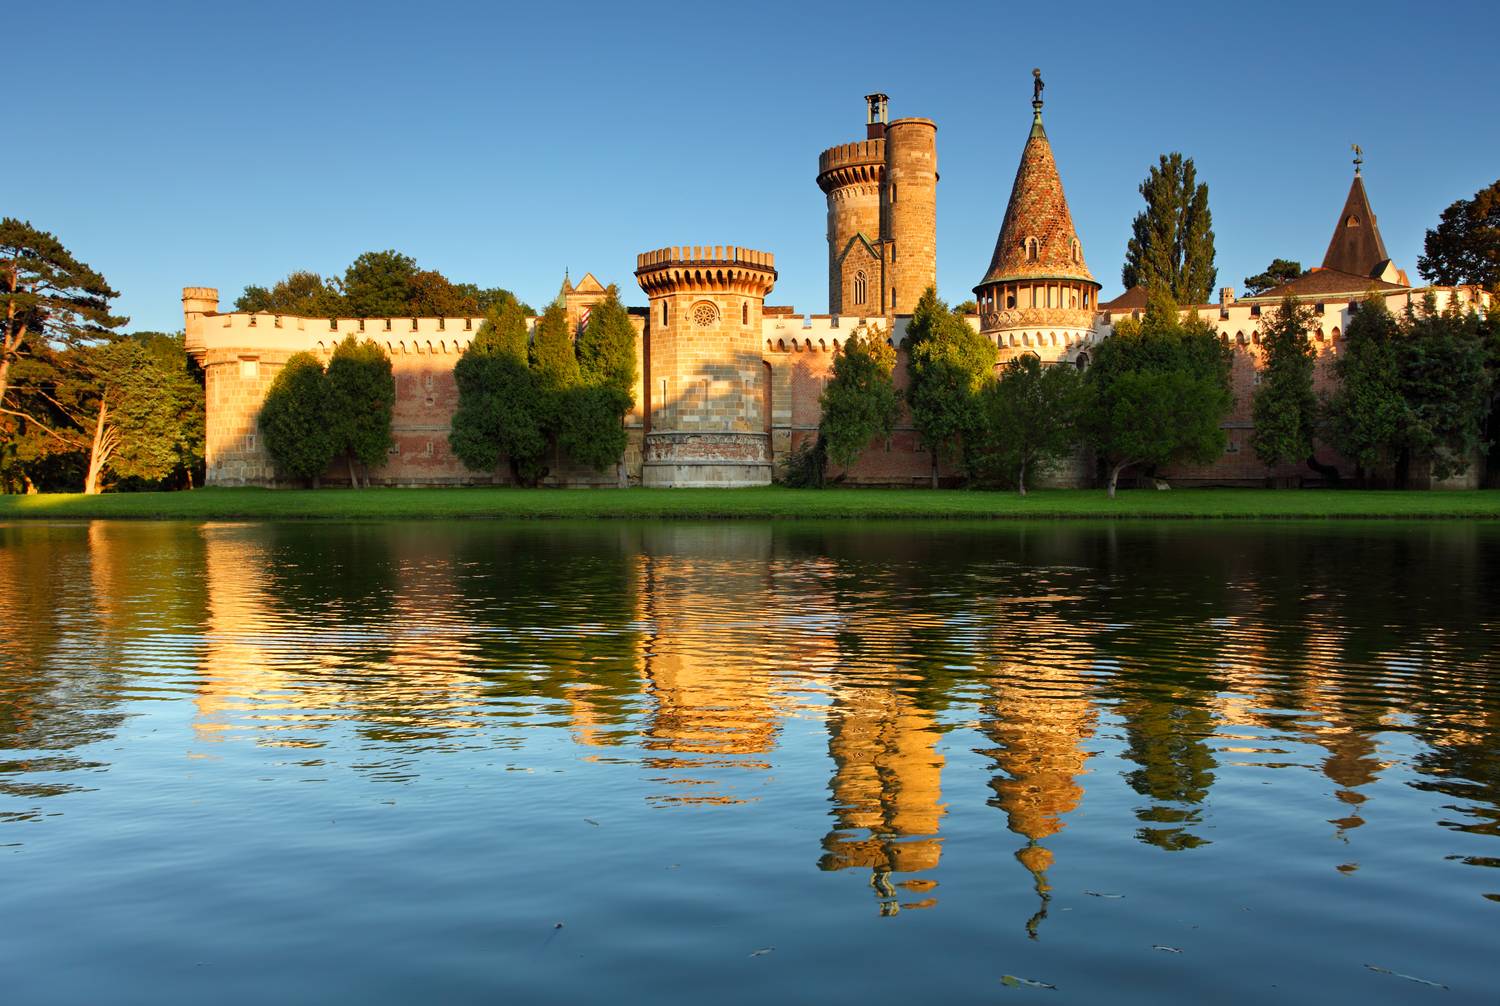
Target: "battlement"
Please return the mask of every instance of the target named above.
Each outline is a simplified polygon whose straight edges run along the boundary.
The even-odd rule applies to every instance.
[[[655,297],[683,291],[721,291],[764,297],[772,289],[777,278],[773,254],[741,247],[740,246],[670,246],[637,255],[636,281],[649,296]]]
[[[882,138],[848,143],[827,149],[820,154],[817,184],[826,193],[854,184],[878,185],[882,179],[885,166],[885,142]]]
[[[887,126],[888,131],[901,126],[926,126],[936,131],[937,125],[934,119],[923,117],[904,117],[891,121]]]

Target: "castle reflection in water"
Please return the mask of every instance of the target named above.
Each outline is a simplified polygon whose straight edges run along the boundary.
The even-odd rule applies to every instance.
[[[1117,747],[1139,842],[1182,854],[1215,841],[1206,821],[1225,764],[1314,769],[1328,782],[1318,813],[1346,840],[1380,809],[1367,796],[1385,769],[1379,736],[1401,730],[1422,743],[1412,767],[1420,784],[1466,802],[1452,827],[1494,834],[1500,819],[1500,770],[1486,752],[1500,731],[1500,695],[1484,668],[1497,591],[1487,587],[1500,543],[1483,527],[1381,530],[1142,527],[833,528],[816,525],[594,525],[554,532],[544,527],[98,524],[0,527],[0,622],[31,627],[0,642],[0,747],[78,760],[138,703],[176,694],[192,702],[192,752],[201,757],[225,742],[277,747],[315,767],[411,783],[448,750],[519,751],[539,727],[561,728],[584,762],[638,765],[650,808],[705,814],[760,800],[770,779],[806,769],[778,763],[787,730],[826,735],[826,835],[808,854],[822,870],[867,872],[874,909],[886,915],[940,905],[945,817],[954,812],[943,774],[956,745],[988,766],[987,808],[1036,898],[1027,929],[1036,934],[1048,914],[1061,837],[1089,800],[1091,765],[1103,745]],[[13,766],[0,774],[7,815],[24,819],[70,786],[39,786]],[[1399,585],[1414,568],[1440,569],[1447,587],[1420,600]],[[359,761],[320,763],[328,738],[353,730],[361,742]],[[1343,534],[1359,575],[1341,573],[1326,548]],[[1286,753],[1291,743],[1315,745],[1315,762]]]

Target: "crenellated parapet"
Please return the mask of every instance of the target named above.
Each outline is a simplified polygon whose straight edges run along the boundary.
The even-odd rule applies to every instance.
[[[773,254],[734,246],[672,246],[637,255],[636,277],[641,288],[652,298],[683,292],[719,292],[762,298],[773,288],[777,277]]]
[[[817,181],[820,188],[832,198],[850,187],[871,187],[876,190],[885,177],[885,141],[881,139],[869,139],[843,144],[827,149],[820,154]]]

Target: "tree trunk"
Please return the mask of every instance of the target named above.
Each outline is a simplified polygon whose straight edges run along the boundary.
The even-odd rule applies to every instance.
[[[101,397],[95,433],[89,456],[84,491],[86,495],[98,494],[100,490],[100,477],[105,459],[104,450],[108,408],[106,403]]]
[[[5,354],[3,358],[0,358],[0,401],[2,401],[8,389],[8,379],[11,366],[11,361],[8,354]]]
[[[1116,495],[1116,491],[1118,478],[1123,469],[1128,466],[1129,462],[1121,462],[1111,468],[1109,476],[1107,489],[1109,498],[1114,499]]]
[[[618,488],[628,488],[628,479],[625,466],[623,459],[617,463],[617,482]]]
[[[37,488],[27,473],[23,471],[22,476],[24,487],[25,495],[35,495],[39,493]]]
[[[191,466],[189,465],[184,468],[187,481],[187,488],[190,492],[195,488],[192,470]]]
[[[939,488],[938,457],[936,448],[934,447],[931,455],[932,459],[931,464],[931,488],[935,489]]]
[[[348,471],[350,479],[351,489],[359,489],[359,481],[355,466],[354,456],[351,451],[347,456]]]
[[[1404,490],[1409,487],[1411,456],[1409,448],[1403,448],[1398,456],[1394,472],[1395,488]]]
[[[1318,461],[1315,454],[1309,454],[1305,462],[1307,466],[1324,477],[1335,488],[1342,487],[1342,478],[1336,466],[1324,464]]]
[[[1024,497],[1027,493],[1025,478],[1026,472],[1026,460],[1022,458],[1018,475],[1018,492],[1020,496]]]

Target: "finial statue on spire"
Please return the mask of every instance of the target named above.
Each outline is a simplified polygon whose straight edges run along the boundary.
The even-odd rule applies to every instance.
[[[1355,172],[1357,176],[1361,173],[1361,167],[1363,160],[1363,152],[1362,147],[1358,144],[1351,144],[1351,148],[1354,154],[1353,162],[1355,167]]]
[[[1033,103],[1039,106],[1042,102],[1042,97],[1045,85],[1041,77],[1041,72],[1039,68],[1034,68],[1032,72],[1034,78],[1033,93]]]

